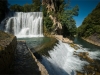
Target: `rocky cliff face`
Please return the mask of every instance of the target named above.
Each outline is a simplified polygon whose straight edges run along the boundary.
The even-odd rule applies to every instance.
[[[61,34],[62,28],[61,22],[56,19],[58,18],[50,13],[50,12],[54,13],[58,13],[57,12],[59,8],[59,4],[58,6],[59,2],[58,0],[42,0],[42,5],[46,5],[47,10],[47,14],[49,14],[49,16],[53,23],[54,31],[54,32],[58,32],[56,33]],[[53,34],[54,34],[54,33],[53,32]]]
[[[56,0],[42,0],[42,5],[46,5],[47,11],[48,14],[50,11],[55,11],[55,5],[54,4]]]
[[[8,71],[12,63],[14,56],[14,52],[16,48],[17,42],[16,37],[10,34],[8,34],[4,32],[0,31],[0,74],[4,73],[2,74],[10,72]]]

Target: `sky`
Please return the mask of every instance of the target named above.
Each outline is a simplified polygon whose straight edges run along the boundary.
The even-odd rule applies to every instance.
[[[75,21],[76,21],[76,25],[77,27],[81,25],[84,19],[85,18],[89,15],[87,14],[90,14],[92,11],[97,5],[100,1],[100,0],[70,0],[71,2],[70,1],[70,6],[73,7],[76,5],[80,6],[79,7],[79,15],[74,17]],[[27,3],[30,4],[32,3],[32,0],[8,0],[8,3],[11,5],[16,4],[23,5]]]

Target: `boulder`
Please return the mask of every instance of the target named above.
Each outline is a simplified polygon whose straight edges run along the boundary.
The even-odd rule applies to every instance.
[[[6,75],[9,71],[9,69],[11,65],[14,58],[14,52],[16,48],[17,44],[17,40],[15,36],[11,34],[6,33],[2,31],[0,31],[0,74],[2,74],[6,73]]]

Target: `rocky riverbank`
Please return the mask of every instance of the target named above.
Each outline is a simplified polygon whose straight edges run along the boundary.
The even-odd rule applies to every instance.
[[[77,53],[76,51],[72,54],[77,56],[80,57],[81,60],[84,60],[88,62],[90,64],[83,67],[84,68],[83,71],[84,69],[83,73],[81,72],[77,72],[77,75],[100,75],[100,71],[99,68],[100,70],[100,65],[98,61],[99,60],[94,60],[89,57],[89,53],[87,52],[79,52]],[[72,47],[76,50],[80,49],[79,48],[76,44],[73,43],[73,41],[67,38],[63,38],[63,36],[59,35],[54,36],[55,38],[62,41],[62,42],[69,43],[71,47]],[[100,46],[97,44],[96,44],[96,45]],[[87,40],[86,39],[86,41],[87,41]],[[90,42],[90,41],[89,40],[89,42]]]
[[[100,62],[99,62],[96,60],[94,60],[89,57],[89,53],[87,52],[80,52],[75,54],[80,57],[80,59],[87,61],[89,64],[84,66],[83,69],[83,73],[81,72],[77,72],[77,75],[100,75]]]
[[[57,40],[61,40],[63,42],[68,43],[72,43],[74,42],[66,37],[65,39],[62,35],[53,35]]]
[[[88,42],[97,46],[100,46],[100,39],[98,40],[91,37],[87,37],[89,38],[81,38],[84,40]]]
[[[10,66],[11,68],[12,62],[14,59],[14,53],[17,45],[17,41],[16,37],[10,34],[0,31],[0,75],[3,74],[8,74],[10,69],[9,70]]]

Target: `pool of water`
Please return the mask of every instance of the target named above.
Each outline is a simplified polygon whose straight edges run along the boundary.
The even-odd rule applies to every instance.
[[[46,37],[35,37],[33,38],[19,38],[16,40],[25,40],[28,47],[31,48],[36,47],[40,45],[50,41],[50,38]]]

